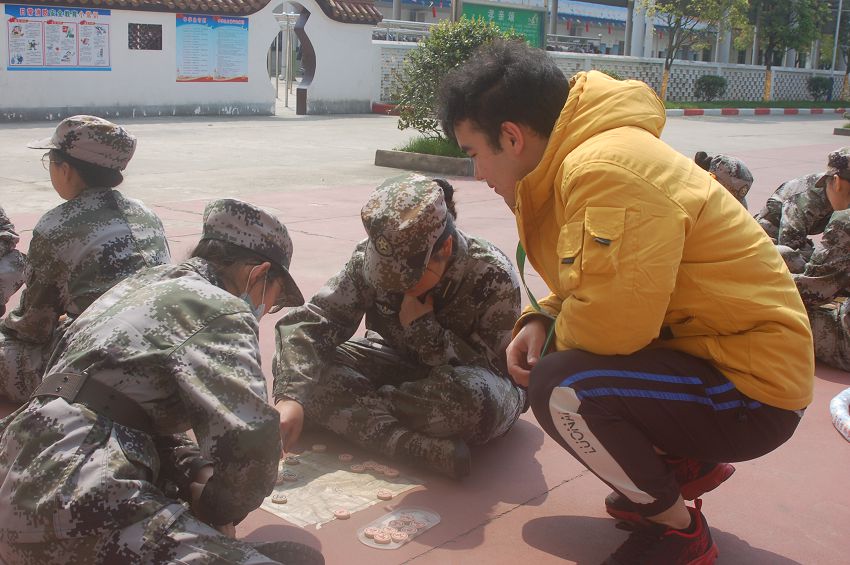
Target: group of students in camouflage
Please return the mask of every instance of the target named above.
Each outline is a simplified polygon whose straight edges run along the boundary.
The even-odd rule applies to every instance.
[[[776,246],[791,273],[807,310],[814,337],[815,356],[819,360],[842,370],[850,371],[850,315],[845,298],[850,290],[850,146],[828,153],[826,169],[783,182],[768,199],[765,205],[754,217]],[[746,195],[753,182],[752,174],[743,162],[731,156],[719,154],[712,157],[699,151],[693,160],[709,172],[746,208]],[[821,235],[820,241],[816,243],[810,237]]]
[[[51,138],[29,146],[48,150],[43,159],[56,192],[68,201],[45,214],[35,226],[27,257],[15,249],[19,238],[4,213],[2,217],[2,305],[24,284],[19,304],[0,325],[0,397],[23,405],[0,425],[0,561],[11,563],[69,562],[104,563],[322,563],[322,555],[307,546],[285,542],[252,544],[235,540],[235,524],[260,505],[276,483],[280,454],[296,444],[305,419],[379,453],[459,478],[470,472],[469,446],[505,435],[527,406],[525,391],[508,378],[503,355],[520,309],[519,282],[509,260],[492,244],[458,229],[453,187],[445,181],[411,174],[389,180],[376,189],[360,212],[368,238],[358,245],[347,264],[307,305],[289,272],[293,246],[285,226],[267,211],[237,199],[214,200],[204,209],[202,238],[187,261],[173,265],[162,223],[152,210],[116,190],[137,143],[125,128],[94,116],[75,116],[62,121]],[[278,349],[274,362],[274,405],[268,401],[259,355],[259,318],[293,306],[277,324]],[[365,315],[367,335],[352,339]]]
[[[850,148],[829,153],[827,171],[782,184],[756,218],[781,253],[774,252],[745,210],[752,176],[743,162],[721,154],[684,160],[657,139],[664,122],[645,85],[582,72],[569,83],[529,48],[498,42],[478,57],[486,64],[450,75],[441,92],[442,126],[476,161],[476,174],[503,196],[517,218],[521,244],[553,293],[521,312],[520,281],[509,259],[494,244],[459,229],[452,185],[415,174],[390,179],[374,190],[360,212],[367,237],[357,245],[347,263],[306,304],[289,271],[293,248],[286,227],[272,214],[247,202],[227,198],[210,202],[204,213],[201,239],[188,260],[173,265],[162,222],[149,207],[116,191],[137,141],[124,127],[90,115],[63,119],[51,138],[35,143],[63,204],[46,213],[35,226],[27,256],[16,250],[18,234],[0,210],[0,310],[23,284],[19,305],[0,322],[0,395],[22,406],[0,423],[0,563],[323,563],[321,553],[292,542],[250,543],[236,540],[234,526],[259,505],[275,484],[280,455],[294,447],[305,423],[327,429],[367,449],[459,479],[470,472],[470,447],[503,436],[530,405],[544,430],[615,490],[605,503],[609,514],[632,523],[637,533],[607,561],[612,564],[665,562],[710,563],[717,554],[709,535],[679,544],[697,557],[658,561],[671,530],[690,540],[707,528],[699,508],[680,505],[721,484],[735,469],[727,462],[760,456],[790,438],[810,395],[811,338],[796,293],[790,297],[779,255],[786,261],[809,315],[817,358],[849,371],[850,326],[846,302],[835,301],[850,288]],[[737,313],[734,324],[771,324],[801,348],[797,400],[748,383],[745,366],[731,350],[755,350],[706,311],[724,309],[735,301],[699,303],[691,286],[706,295],[720,290],[706,264],[730,265],[750,255],[759,263],[737,264],[771,290],[734,299],[758,305],[749,321]],[[538,84],[552,115],[523,115],[488,126],[488,96],[469,96],[503,78],[486,75],[502,67],[519,69]],[[747,439],[732,452],[706,435],[707,452],[696,451],[668,430],[693,428],[699,437],[731,423],[771,421],[776,437],[762,438],[743,428],[730,431]],[[674,427],[653,404],[630,405],[631,415],[619,421],[624,381],[640,389],[641,402],[686,393],[714,410],[698,416],[667,410]],[[260,364],[258,320],[291,306],[276,324],[273,399],[269,401]],[[747,236],[722,258],[694,243],[727,231],[727,218]],[[668,289],[663,276],[636,282],[654,262],[661,274],[671,270],[650,255],[667,245],[666,256],[679,256],[679,279]],[[642,233],[670,239],[639,250],[629,238],[666,215],[682,215],[683,232],[666,225]],[[626,337],[614,315],[618,295],[640,309]],[[658,161],[629,159],[641,144],[657,144]],[[620,182],[641,188],[643,196],[624,192],[607,201]],[[624,107],[597,118],[605,100],[621,100]],[[667,312],[651,312],[656,290]],[[614,144],[620,149],[615,167],[605,155]],[[632,120],[644,111],[640,135]],[[647,304],[627,297],[640,289]],[[636,383],[653,371],[655,384]],[[662,191],[681,184],[692,192]],[[366,335],[354,336],[365,317]],[[605,135],[594,131],[609,120]],[[807,237],[824,232],[819,244]]]

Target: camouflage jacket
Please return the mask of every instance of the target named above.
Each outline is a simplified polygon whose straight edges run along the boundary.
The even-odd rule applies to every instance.
[[[808,309],[830,302],[836,297],[850,292],[850,210],[842,210],[833,214],[825,229],[821,242],[816,245],[815,249],[802,274],[793,275],[803,301]]]
[[[486,367],[497,374],[506,375],[505,351],[520,310],[519,280],[510,262],[498,248],[483,239],[466,236],[458,229],[453,259],[440,282],[433,290],[434,311],[417,319],[406,328],[400,324],[399,315],[403,294],[387,293],[371,287],[364,278],[364,252],[367,240],[360,242],[345,266],[304,306],[290,310],[277,322],[277,353],[273,366],[275,400],[286,397],[303,402],[320,370],[333,356],[334,349],[354,335],[364,315],[366,328],[375,332],[390,346],[413,363],[430,366],[461,365]]]
[[[832,213],[833,209],[822,188],[814,187],[816,183],[824,173],[815,173],[787,181],[780,186],[768,199],[765,206],[755,217],[759,220],[772,224],[778,231],[775,243],[799,250],[812,246],[807,236],[822,233]]]
[[[118,424],[78,404],[68,405],[63,399],[44,397],[34,399],[0,424],[0,527],[17,542],[38,541],[96,534],[118,529],[155,515],[164,519],[183,508],[176,501],[164,495],[160,487],[166,479],[187,486],[193,471],[206,460],[213,464],[215,474],[202,493],[196,514],[217,525],[239,520],[257,507],[273,488],[281,449],[277,413],[268,403],[265,381],[260,366],[257,321],[244,301],[225,291],[205,260],[195,258],[180,264],[149,268],[115,286],[78,317],[63,336],[45,374],[80,371],[128,396],[143,408],[155,424],[153,435]],[[193,429],[197,445],[182,433]]]
[[[5,314],[5,306],[9,299],[20,287],[24,281],[26,273],[26,256],[15,249],[18,242],[19,237],[4,210],[0,206],[0,315]]]
[[[30,270],[19,306],[4,319],[1,328],[19,339],[33,343],[48,343],[62,315],[77,316],[113,285],[142,268],[170,262],[170,254],[163,227],[159,218],[139,201],[126,198],[116,190],[89,188],[77,197],[47,212],[35,226],[28,253]]]

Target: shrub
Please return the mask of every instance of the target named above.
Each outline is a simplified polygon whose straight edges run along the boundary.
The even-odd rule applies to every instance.
[[[826,101],[831,94],[833,87],[833,82],[830,77],[820,76],[813,76],[808,78],[807,83],[807,89],[811,97],[816,101],[823,99]]]
[[[459,148],[456,143],[448,139],[443,138],[421,137],[415,137],[396,149],[400,151],[442,156],[466,158],[467,154]]]
[[[696,79],[694,95],[699,100],[709,102],[724,95],[727,87],[727,80],[723,77],[715,75],[704,75]]]
[[[399,108],[398,129],[414,128],[426,137],[437,138],[444,137],[436,115],[437,90],[442,79],[449,71],[465,62],[477,47],[500,37],[511,39],[523,40],[522,36],[511,31],[503,32],[491,22],[463,18],[456,22],[444,20],[432,28],[428,37],[424,40],[406,56],[397,85],[392,95]]]

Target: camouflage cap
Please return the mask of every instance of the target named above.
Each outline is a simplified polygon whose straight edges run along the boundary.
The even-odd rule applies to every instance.
[[[51,137],[29,143],[27,147],[37,149],[56,149],[76,159],[99,166],[120,171],[125,169],[135,151],[137,143],[136,138],[121,126],[95,116],[77,115],[65,119],[59,124]]]
[[[202,241],[210,239],[224,241],[250,250],[266,259],[282,271],[285,279],[284,295],[277,305],[284,306],[298,306],[304,303],[303,297],[289,271],[293,248],[287,229],[279,220],[268,212],[247,202],[228,198],[211,201],[204,210]]]
[[[814,185],[821,188],[825,187],[828,179],[834,175],[838,175],[850,181],[850,147],[844,147],[837,150],[830,152],[828,156],[828,168],[818,181]]]
[[[727,155],[719,154],[709,158],[711,159],[707,170],[714,175],[717,181],[722,185],[739,200],[743,199],[749,191],[753,183],[753,178],[752,174],[746,165],[739,159]]]
[[[412,287],[421,279],[435,243],[444,232],[450,220],[443,192],[439,185],[430,178],[415,173],[387,179],[372,193],[361,211],[361,218],[369,238],[365,253],[365,278],[372,286],[387,291],[402,292]]]

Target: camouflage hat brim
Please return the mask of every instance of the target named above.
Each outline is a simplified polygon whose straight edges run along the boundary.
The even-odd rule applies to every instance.
[[[815,186],[819,188],[824,188],[829,178],[841,172],[835,168],[828,168],[824,174],[816,181]]]
[[[403,292],[411,288],[420,280],[424,273],[430,257],[430,248],[419,267],[406,266],[407,268],[399,269],[399,259],[394,256],[386,256],[377,249],[376,243],[370,240],[366,247],[364,257],[364,277],[370,286],[390,292]]]
[[[284,283],[284,299],[278,302],[282,306],[290,307],[303,305],[305,302],[304,298],[298,286],[287,269],[279,265],[283,269]]]
[[[56,145],[52,138],[46,138],[39,140],[33,141],[27,144],[27,148],[38,149],[58,149],[60,148]]]

